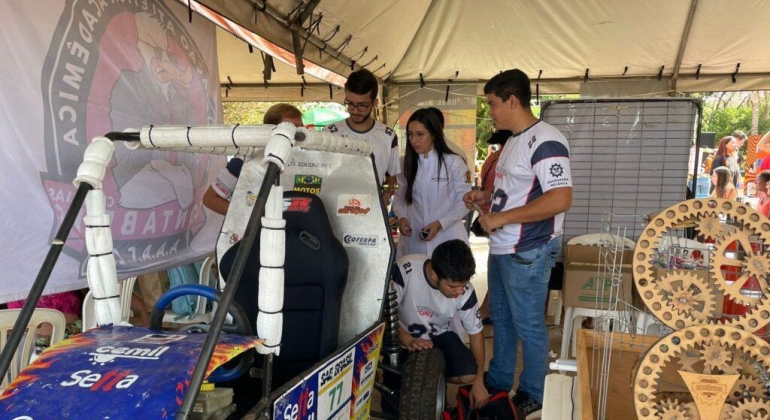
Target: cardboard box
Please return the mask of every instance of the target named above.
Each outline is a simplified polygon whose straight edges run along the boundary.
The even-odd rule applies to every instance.
[[[626,302],[631,302],[632,298],[633,279],[631,266],[633,250],[628,250],[616,253],[602,254],[602,252],[610,252],[606,248],[586,245],[567,245],[565,259],[565,272],[563,294],[564,306],[588,308],[607,309],[611,306],[611,299],[612,281],[610,273],[605,273],[604,265],[599,265],[601,258],[625,263],[615,266],[620,268],[620,290],[618,298]]]

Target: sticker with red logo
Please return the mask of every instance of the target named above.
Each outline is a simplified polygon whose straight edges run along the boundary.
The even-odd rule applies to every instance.
[[[337,207],[337,216],[353,216],[368,215],[371,210],[371,195],[363,194],[342,194],[338,196]]]
[[[145,328],[102,326],[64,340],[43,352],[40,357],[21,372],[0,397],[0,412],[3,418],[51,419],[54,412],[55,418],[78,419],[114,418],[117,409],[122,418],[146,418],[171,419],[180,407],[206,336],[205,334],[165,334]],[[258,345],[260,341],[252,337],[224,334],[220,338],[205,375],[243,352]]]
[[[308,197],[293,197],[289,198],[285,197],[283,200],[283,212],[307,212],[311,209],[312,198]]]

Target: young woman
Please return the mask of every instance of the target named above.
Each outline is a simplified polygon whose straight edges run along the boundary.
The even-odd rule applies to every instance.
[[[412,254],[423,254],[430,255],[435,247],[441,243],[453,239],[461,239],[467,243],[468,239],[466,228],[461,222],[468,212],[462,200],[463,195],[471,189],[470,174],[464,160],[448,148],[438,119],[434,113],[426,109],[419,109],[409,118],[406,129],[408,139],[401,173],[398,177],[399,188],[395,194],[393,204],[395,212],[399,219],[399,230],[401,234],[396,257]]]
[[[733,183],[732,174],[731,170],[723,166],[715,168],[712,172],[711,180],[715,188],[712,194],[712,197],[722,198],[731,200],[736,198],[737,194],[737,191]]]
[[[721,139],[711,166],[713,174],[713,168],[726,167],[732,174],[732,183],[735,188],[738,188],[740,174],[740,170],[735,155],[738,147],[736,139],[734,137],[728,136]]]

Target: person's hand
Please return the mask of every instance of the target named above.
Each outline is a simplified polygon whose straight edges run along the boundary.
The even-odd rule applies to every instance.
[[[403,217],[399,219],[399,230],[402,235],[407,236],[411,236],[412,234],[412,230],[411,225],[407,218]]]
[[[415,338],[417,339],[412,340],[407,347],[408,352],[414,352],[423,350],[427,350],[433,348],[433,342],[430,340],[419,338]]]
[[[479,409],[485,406],[488,402],[490,395],[487,390],[484,384],[482,379],[477,376],[472,385],[471,391],[469,397],[471,407],[475,409]]]
[[[387,189],[383,191],[382,195],[382,199],[385,206],[389,206],[391,198],[393,194],[393,190],[389,189]]]
[[[499,213],[488,213],[479,217],[479,221],[482,227],[487,233],[491,233],[497,229],[505,225],[505,222],[501,216],[503,216]]]
[[[472,203],[476,203],[478,206],[482,207],[488,204],[488,194],[486,191],[478,190],[473,190],[466,193],[463,197],[463,201],[469,210],[474,208]]]
[[[427,232],[427,236],[423,238],[420,238],[424,241],[431,241],[442,228],[442,227],[439,221],[434,221],[428,225],[423,228],[423,232]]]

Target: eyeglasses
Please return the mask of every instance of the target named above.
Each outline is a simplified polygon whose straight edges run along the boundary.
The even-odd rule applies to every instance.
[[[351,109],[354,108],[358,111],[366,111],[372,106],[373,102],[356,104],[350,101],[346,100],[342,103],[347,109]]]

